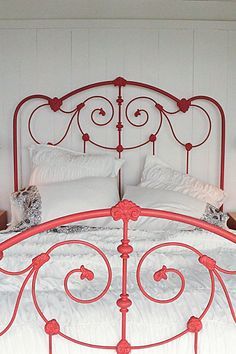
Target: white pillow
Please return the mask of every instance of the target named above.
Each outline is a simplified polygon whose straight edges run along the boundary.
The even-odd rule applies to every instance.
[[[36,186],[31,186],[20,191],[13,193],[11,197],[12,217],[12,221],[7,231],[21,231],[33,226],[56,218],[75,213],[84,211],[108,208],[113,206],[119,202],[119,196],[117,182],[117,178],[89,177],[76,180]],[[98,227],[107,227],[112,219],[110,218],[101,218],[82,221],[77,223],[78,225]]]
[[[117,159],[110,154],[85,154],[61,148],[48,145],[33,145],[29,147],[32,171],[30,177],[29,185],[40,185],[58,182],[74,180],[88,176],[107,177],[112,177],[117,176],[119,170],[124,163],[124,159]]]
[[[201,200],[206,202],[218,208],[222,205],[226,198],[225,192],[216,186],[209,184],[203,182],[196,178],[173,169],[168,165],[162,161],[158,157],[148,156],[146,158],[144,169],[142,173],[141,182],[140,186],[175,191],[182,193]]]
[[[123,198],[126,199],[131,200],[136,204],[143,208],[158,209],[182,214],[200,219],[204,216],[207,206],[206,202],[191,197],[178,192],[158,189],[146,188],[138,186],[127,186],[126,191]],[[130,229],[138,229],[148,231],[173,230],[191,230],[195,228],[194,226],[165,219],[158,218],[140,217],[136,222],[130,222]]]

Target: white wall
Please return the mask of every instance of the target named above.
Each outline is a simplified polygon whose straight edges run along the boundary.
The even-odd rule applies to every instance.
[[[189,97],[196,94],[204,94],[215,97],[222,105],[226,113],[227,126],[226,187],[229,197],[226,208],[231,210],[236,209],[236,170],[235,166],[236,156],[236,121],[234,112],[236,100],[236,22],[166,21],[113,21],[80,20],[76,21],[0,21],[0,187],[0,208],[9,209],[8,196],[12,189],[13,182],[12,167],[12,115],[17,102],[28,94],[43,93],[53,97],[62,95],[71,90],[91,82],[110,79],[121,75],[130,80],[143,81],[165,89],[178,97]],[[204,179],[214,181],[219,150],[216,141],[207,148],[207,153],[194,155],[199,159],[195,174]],[[192,135],[200,123],[195,112],[192,116],[195,121],[190,123],[185,120],[178,124],[177,128],[183,138]],[[170,149],[164,155],[175,162],[175,150]],[[180,130],[188,124],[188,132]],[[54,123],[51,127],[55,129],[58,123]],[[45,127],[50,123],[45,122]]]

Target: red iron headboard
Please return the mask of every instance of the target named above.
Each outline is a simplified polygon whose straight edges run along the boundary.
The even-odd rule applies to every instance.
[[[220,177],[219,184],[220,188],[224,189],[225,153],[225,117],[224,112],[220,104],[213,98],[206,96],[195,96],[187,99],[183,98],[180,99],[161,89],[148,84],[127,80],[119,76],[115,80],[98,82],[79,88],[59,98],[55,97],[51,98],[45,95],[39,94],[31,95],[25,98],[18,104],[14,113],[13,128],[14,180],[14,191],[18,190],[19,184],[18,141],[18,124],[19,112],[24,104],[33,100],[41,100],[44,102],[32,110],[28,120],[28,130],[31,137],[35,143],[40,144],[34,135],[31,128],[31,124],[34,114],[40,109],[47,106],[54,112],[59,111],[69,117],[67,126],[65,132],[59,140],[53,143],[49,142],[47,143],[55,146],[60,144],[66,137],[74,120],[77,119],[77,123],[83,142],[83,149],[85,153],[88,142],[96,147],[107,150],[117,152],[119,158],[121,158],[123,152],[139,148],[148,144],[152,144],[152,153],[155,154],[156,144],[156,140],[165,119],[176,142],[182,146],[186,153],[186,172],[189,173],[189,158],[191,151],[203,145],[208,139],[212,130],[212,121],[209,114],[205,108],[196,103],[197,100],[205,101],[214,105],[219,110],[220,116],[221,131],[220,144]],[[190,107],[199,109],[205,116],[208,122],[208,130],[204,138],[198,144],[193,144],[190,140],[185,142],[179,139],[169,116],[173,116],[179,112],[186,113]],[[110,117],[103,108],[94,108],[90,117],[93,124],[101,127],[109,125],[116,118],[117,140],[116,146],[108,146],[98,143],[94,137],[89,135],[83,128],[81,123],[80,114],[89,102],[94,99],[102,99],[110,108]],[[131,118],[129,113],[129,109],[132,103],[142,99],[148,100],[158,113],[159,121],[154,131],[146,137],[144,141],[136,145],[127,146],[123,141],[124,121],[136,128],[141,128],[145,126],[150,119],[150,115],[147,110],[141,108],[136,110]],[[117,90],[115,106],[110,99],[102,95],[95,94],[76,104],[73,109],[67,110],[63,109],[63,103],[74,95],[96,88],[108,86],[114,86]],[[176,105],[176,109],[173,111],[166,110],[161,104],[152,97],[145,95],[137,96],[133,98],[128,102],[124,102],[123,91],[128,86],[143,88],[150,92],[159,94],[171,101]],[[121,192],[121,172],[119,175],[119,186]],[[95,114],[100,117],[100,121],[95,118]]]

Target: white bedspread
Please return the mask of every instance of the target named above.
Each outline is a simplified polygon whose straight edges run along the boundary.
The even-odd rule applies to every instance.
[[[113,275],[111,289],[99,302],[89,305],[77,304],[66,296],[63,286],[63,280],[68,271],[83,265],[95,273],[94,281],[80,280],[75,275],[70,282],[70,289],[74,295],[88,298],[97,295],[104,287],[107,275],[102,259],[91,250],[83,246],[69,245],[58,248],[53,254],[49,262],[43,266],[39,273],[37,287],[37,298],[43,312],[48,319],[56,318],[61,327],[61,331],[82,341],[106,345],[116,345],[120,338],[120,313],[116,303],[121,291],[121,259],[116,250],[121,238],[121,230],[96,230],[85,233],[65,234],[45,233],[31,238],[5,252],[5,256],[1,263],[1,267],[13,270],[21,269],[28,265],[33,257],[45,251],[54,243],[69,239],[82,239],[92,243],[101,248],[107,256],[112,267]],[[217,236],[203,231],[180,232],[176,234],[160,233],[152,234],[133,230],[129,236],[134,249],[129,261],[129,282],[128,293],[133,303],[128,314],[128,341],[133,345],[147,344],[168,338],[178,333],[186,328],[186,323],[192,315],[199,316],[207,304],[210,293],[209,273],[198,261],[196,255],[183,249],[175,248],[165,248],[151,255],[143,265],[142,278],[145,289],[158,298],[167,298],[174,295],[178,292],[180,284],[178,277],[170,275],[167,281],[153,282],[153,274],[164,265],[180,269],[186,278],[186,289],[181,298],[171,304],[166,305],[153,303],[144,297],[138,289],[135,276],[138,261],[144,252],[158,243],[170,241],[185,242],[192,245],[202,252],[217,260],[218,265],[227,269],[236,270],[236,245]],[[9,354],[48,354],[47,336],[44,332],[44,324],[34,308],[32,300],[30,282],[25,291],[17,318],[9,332],[0,338],[0,353]],[[216,293],[213,305],[203,321],[203,328],[199,335],[199,354],[235,354],[236,334],[236,326],[232,318],[224,295],[217,280],[216,283]],[[15,277],[0,274],[0,330],[9,320],[19,288],[25,276]],[[134,353],[189,354],[194,353],[193,346],[194,335],[189,333],[180,339],[169,344],[151,349],[133,351]],[[109,351],[85,348],[64,340],[58,336],[53,337],[54,354],[97,353],[109,353]],[[223,275],[235,308],[236,306],[236,276]],[[0,242],[10,236],[0,235]]]

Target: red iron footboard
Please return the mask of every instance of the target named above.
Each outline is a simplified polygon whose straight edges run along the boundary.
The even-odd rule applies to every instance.
[[[202,313],[198,314],[194,313],[191,318],[184,319],[185,323],[182,331],[163,341],[142,345],[135,345],[135,343],[129,343],[126,332],[126,326],[128,319],[128,315],[129,307],[132,306],[132,299],[129,298],[128,289],[129,282],[127,277],[129,258],[132,256],[133,248],[128,237],[128,229],[129,221],[135,221],[141,216],[167,219],[187,223],[207,230],[231,242],[236,243],[236,239],[235,235],[223,229],[194,218],[170,212],[160,210],[144,209],[127,200],[123,200],[110,209],[106,209],[79,213],[67,216],[50,221],[27,230],[0,243],[0,259],[3,259],[5,251],[11,247],[39,233],[56,227],[62,225],[82,220],[105,217],[112,217],[115,221],[122,220],[123,224],[123,236],[120,244],[117,249],[121,256],[122,277],[121,278],[121,295],[117,300],[116,304],[121,314],[121,326],[120,341],[112,346],[108,346],[103,343],[101,344],[85,343],[62,332],[60,328],[60,324],[56,319],[46,318],[37,301],[36,286],[37,277],[40,269],[52,256],[54,250],[67,244],[76,244],[83,245],[97,252],[102,258],[105,263],[108,275],[106,284],[102,292],[94,297],[89,299],[85,299],[79,298],[73,295],[68,286],[68,281],[71,275],[75,273],[79,273],[81,281],[92,281],[96,275],[91,269],[87,269],[86,265],[82,265],[77,268],[72,270],[65,276],[64,283],[64,289],[67,295],[74,301],[79,303],[88,304],[95,302],[99,300],[106,295],[110,287],[112,279],[112,270],[109,261],[106,256],[96,245],[80,240],[69,240],[56,243],[43,253],[33,258],[31,263],[24,269],[17,271],[13,271],[0,268],[0,272],[8,276],[26,275],[25,277],[16,300],[11,318],[7,326],[0,333],[2,337],[12,326],[16,318],[25,287],[32,277],[32,295],[35,308],[41,318],[49,342],[48,349],[48,354],[53,354],[53,336],[57,335],[67,340],[83,346],[95,349],[105,349],[115,351],[120,354],[127,354],[136,350],[142,349],[146,349],[163,345],[174,340],[190,333],[193,335],[194,353],[198,354],[198,341],[199,333],[203,327],[203,320],[210,308],[213,302],[215,293],[215,280],[217,279],[221,286],[225,295],[234,322],[236,322],[236,316],[231,299],[221,275],[223,273],[233,276],[236,272],[223,269],[211,258],[207,255],[203,254],[193,247],[184,243],[174,242],[168,242],[157,245],[146,251],[139,261],[136,273],[136,277],[138,286],[143,295],[152,302],[164,304],[175,301],[181,296],[185,288],[185,279],[182,273],[178,269],[172,268],[167,268],[164,264],[161,269],[153,271],[153,280],[156,282],[167,280],[168,273],[174,273],[181,279],[181,286],[179,292],[172,298],[165,300],[154,298],[144,289],[140,278],[140,274],[143,262],[154,251],[161,248],[176,246],[182,248],[187,249],[196,255],[196,260],[202,264],[208,272],[211,284],[211,288],[208,301]]]

